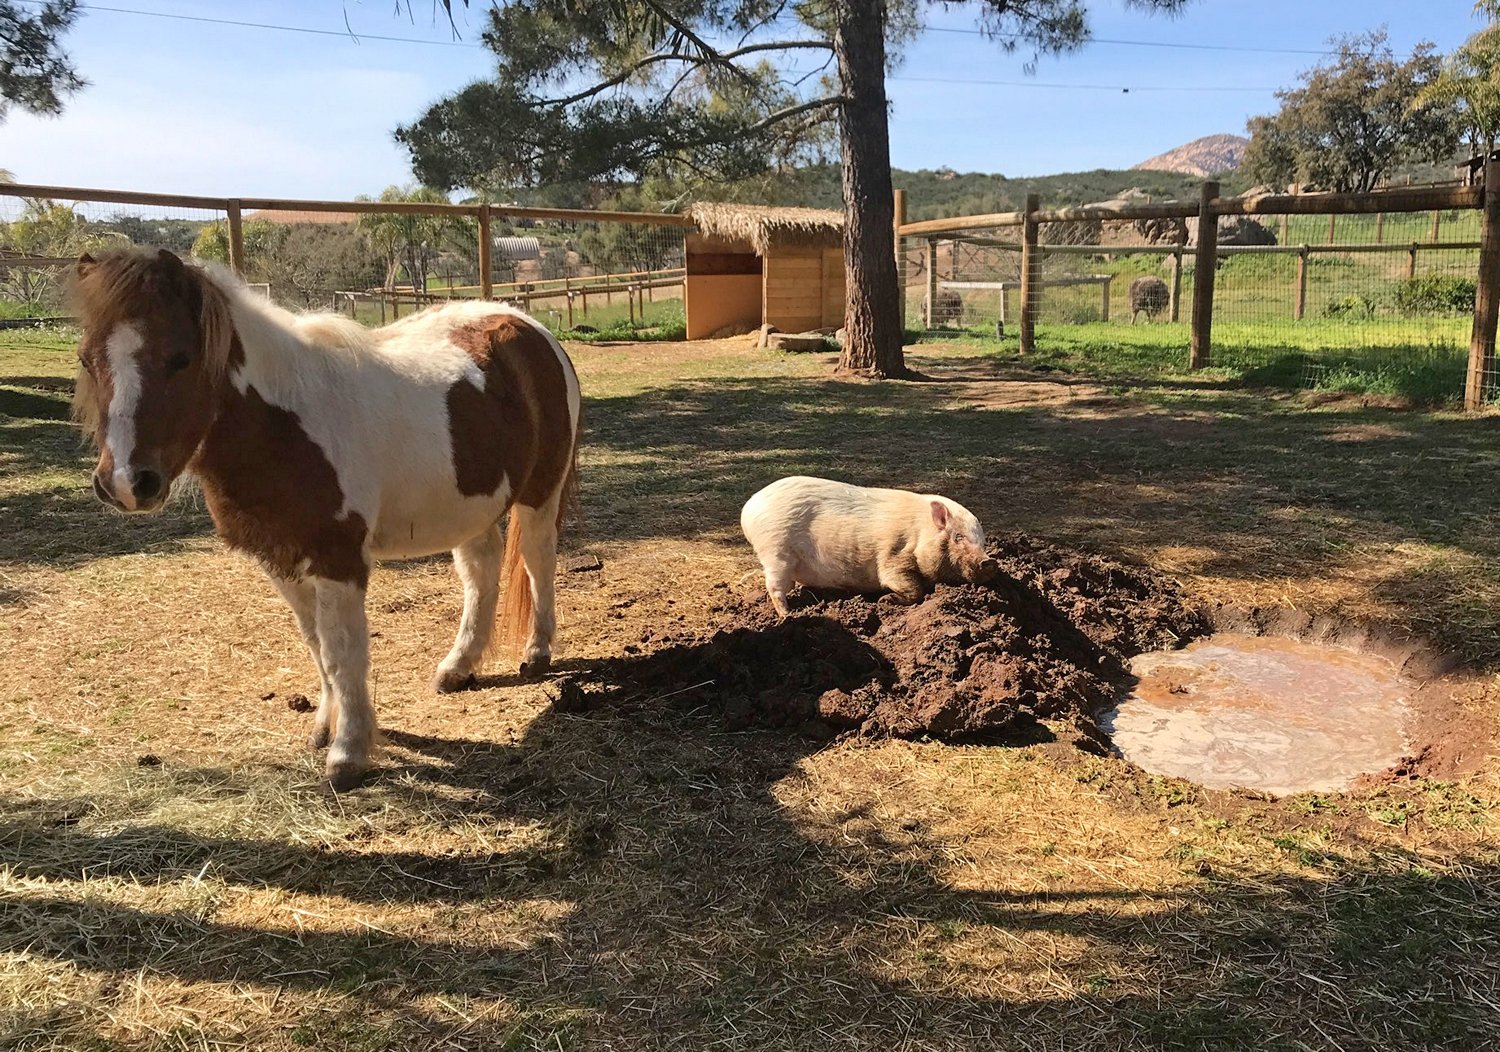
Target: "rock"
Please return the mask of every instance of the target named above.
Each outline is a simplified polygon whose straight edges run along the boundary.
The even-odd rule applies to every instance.
[[[828,338],[818,333],[802,333],[798,334],[774,333],[769,338],[770,349],[801,353],[826,351],[828,344]]]
[[[578,573],[595,572],[603,569],[603,562],[597,556],[589,555],[572,556],[565,560],[563,566],[565,572]]]

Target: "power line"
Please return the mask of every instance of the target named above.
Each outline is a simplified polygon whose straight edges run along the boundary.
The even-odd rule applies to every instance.
[[[449,41],[373,34],[357,33],[351,29],[337,30],[254,22],[135,9],[94,4],[78,4],[80,10],[121,14],[170,20],[297,33],[309,35],[336,37],[357,42],[364,40],[418,44],[443,47],[482,49],[486,46],[481,43],[459,40]],[[40,0],[20,0],[30,6],[41,6]]]
[[[1334,53],[1327,50],[1258,47],[1235,45],[1153,41],[1112,38],[1088,37],[1080,43],[1174,49],[1274,54],[1289,54],[1313,56],[1324,56]],[[1020,43],[1025,41],[1024,37],[1008,34],[994,34],[978,28],[940,27],[925,27],[923,32],[975,35],[1011,43]]]
[[[357,41],[366,40],[476,49],[485,49],[482,43],[460,40],[448,41],[377,34],[357,33],[352,30],[333,30],[161,12],[96,4],[79,4],[80,10],[121,14],[162,19],[336,37]],[[1081,43],[1172,49],[1265,54],[1284,54],[1314,56],[1325,56],[1333,53],[1327,50],[1261,47],[1236,45],[1155,41],[1091,37]],[[972,35],[1013,43],[1023,43],[1025,38],[1017,35],[993,34],[979,28],[929,27],[922,32]],[[41,6],[41,0],[20,0],[29,6]]]
[[[1147,85],[1143,86],[1030,81],[1018,81],[891,75],[886,79],[896,81],[947,84],[971,86],[998,86],[1028,88],[1069,89],[1107,91],[1120,93],[1143,92],[1228,92],[1269,93],[1280,89],[1257,87],[1222,86]]]

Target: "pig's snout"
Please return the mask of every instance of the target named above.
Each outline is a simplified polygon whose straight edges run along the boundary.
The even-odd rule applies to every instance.
[[[981,584],[988,584],[994,581],[1000,574],[1000,568],[998,563],[995,559],[987,557],[971,565],[969,577],[970,583]]]

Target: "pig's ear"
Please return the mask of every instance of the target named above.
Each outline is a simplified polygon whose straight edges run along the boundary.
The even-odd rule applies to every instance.
[[[948,526],[950,517],[948,508],[943,502],[934,500],[930,502],[931,512],[934,524],[940,530],[945,530]]]

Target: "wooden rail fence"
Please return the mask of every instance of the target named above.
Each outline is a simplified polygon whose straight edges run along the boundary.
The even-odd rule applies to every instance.
[[[491,224],[496,217],[565,222],[622,223],[685,228],[696,225],[690,217],[673,213],[636,212],[526,207],[485,203],[463,204],[412,202],[354,201],[176,195],[105,189],[12,183],[0,185],[0,197],[31,198],[223,211],[227,219],[230,267],[243,277],[245,270],[243,221],[246,210],[369,214],[440,215],[475,219],[477,226],[477,256],[480,284],[475,287],[482,299],[493,299]]]
[[[1023,210],[902,223],[898,221],[898,250],[901,237],[926,240],[928,320],[930,325],[937,286],[999,288],[1003,298],[1010,289],[1019,289],[1021,302],[1019,325],[1021,354],[1034,353],[1036,313],[1040,290],[1051,283],[1041,277],[1040,260],[1047,255],[1159,254],[1173,258],[1170,304],[1171,319],[1176,322],[1184,256],[1190,254],[1195,264],[1189,366],[1197,370],[1212,363],[1213,295],[1218,258],[1242,254],[1285,254],[1297,257],[1296,292],[1291,314],[1299,320],[1305,313],[1307,260],[1318,253],[1406,252],[1408,277],[1415,276],[1418,253],[1437,250],[1479,249],[1477,289],[1465,387],[1465,408],[1477,410],[1496,381],[1496,343],[1500,320],[1500,160],[1486,162],[1481,184],[1405,187],[1365,193],[1271,194],[1221,198],[1217,181],[1204,182],[1199,200],[1041,209],[1037,195],[1028,195]],[[1080,222],[1196,218],[1198,222],[1197,244],[1123,245],[1042,245],[1039,235],[1041,224]],[[938,282],[936,274],[937,237],[957,235],[969,243],[1021,252],[1020,281],[982,283]],[[1269,246],[1217,246],[1219,216],[1281,215],[1281,244]],[[1419,241],[1385,242],[1384,221],[1386,214],[1431,212],[1427,239]],[[1466,209],[1480,211],[1481,240],[1439,243],[1442,212]],[[1377,215],[1377,239],[1375,244],[1341,244],[1336,241],[1336,216],[1350,214]],[[1288,215],[1328,215],[1327,243],[1287,245]],[[1020,228],[1019,241],[971,236],[976,232],[1013,228]]]

